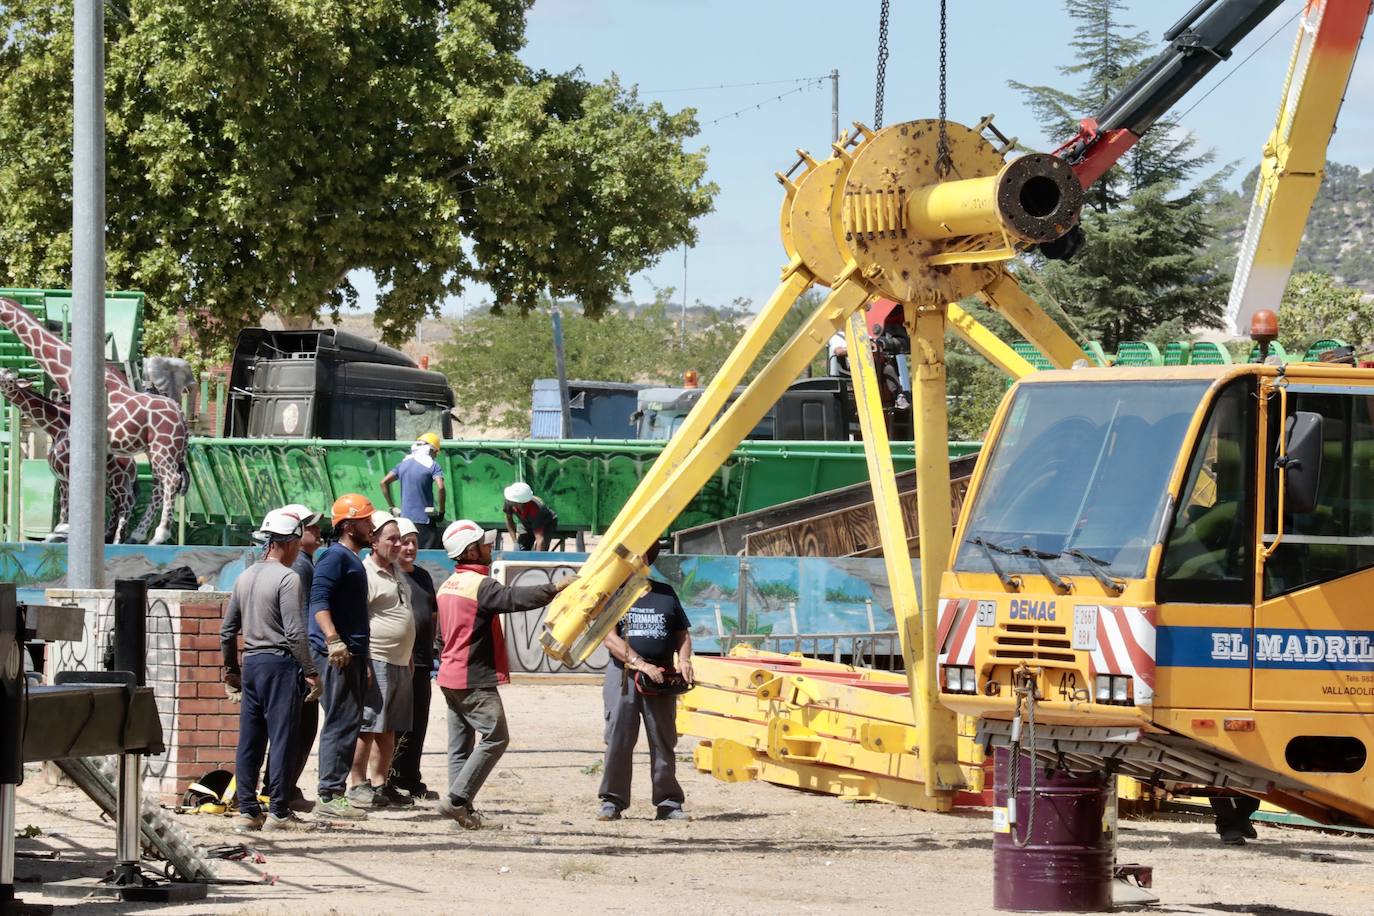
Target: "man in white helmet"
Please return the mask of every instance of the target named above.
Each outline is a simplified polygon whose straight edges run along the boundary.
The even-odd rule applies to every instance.
[[[302,524],[299,514],[281,508],[267,514],[259,530],[267,540],[266,555],[236,579],[230,607],[226,611],[221,633],[227,683],[238,679],[242,691],[238,744],[235,767],[240,822],[243,829],[298,830],[309,828],[290,811],[288,766],[293,759],[301,697],[319,687],[318,672],[307,643],[300,578],[290,567],[299,551]],[[269,763],[265,787],[270,799],[269,812],[265,817],[258,798],[259,775],[269,742],[277,752]],[[241,675],[238,663],[238,634],[242,629],[244,653]]]
[[[557,531],[558,515],[541,499],[534,495],[532,488],[526,482],[516,482],[505,488],[503,510],[508,534],[519,550],[548,550]],[[523,530],[517,535],[516,525],[517,518]]]
[[[319,699],[316,690],[302,698],[294,751],[294,759],[288,762],[287,770],[289,806],[295,811],[312,811],[315,803],[307,800],[299,786],[300,778],[313,750],[319,727]],[[314,565],[313,558],[322,542],[321,514],[302,504],[291,504],[283,507],[283,511],[295,513],[300,517],[302,525],[299,554],[291,567],[300,578],[303,599],[301,609],[303,627],[308,631],[308,603],[313,580]],[[269,752],[268,768],[271,769],[271,757]]]
[[[446,552],[455,562],[455,571],[439,589],[437,599],[439,622],[444,642],[437,680],[446,701],[449,736],[448,761],[449,788],[439,807],[441,812],[469,830],[481,829],[482,819],[473,808],[474,798],[509,744],[505,712],[496,686],[509,682],[509,665],[499,615],[543,607],[573,579],[543,585],[519,587],[504,586],[489,575],[495,531],[485,531],[471,520],[460,520],[448,526],[442,538]]]

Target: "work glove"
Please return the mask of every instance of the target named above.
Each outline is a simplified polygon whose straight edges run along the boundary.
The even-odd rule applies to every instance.
[[[306,681],[308,688],[307,694],[303,697],[303,702],[317,702],[322,692],[322,684],[320,676],[306,676]]]
[[[338,668],[344,668],[348,666],[352,659],[351,653],[342,639],[336,636],[327,643],[329,665],[330,664]]]
[[[241,701],[242,697],[241,688],[241,677],[238,672],[228,671],[224,677],[224,685],[227,699],[231,702],[237,703]]]
[[[440,508],[433,506],[427,506],[424,511],[429,518],[437,518],[442,514]]]
[[[401,510],[395,506],[388,507],[388,512],[394,517],[399,518],[401,514]]]

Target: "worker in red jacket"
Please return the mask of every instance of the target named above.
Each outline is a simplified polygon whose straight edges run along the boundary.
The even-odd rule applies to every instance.
[[[459,519],[445,530],[442,541],[448,556],[456,562],[455,571],[437,591],[438,620],[444,641],[437,680],[446,701],[449,738],[448,757],[449,791],[439,806],[441,812],[471,831],[482,828],[482,820],[473,807],[473,800],[509,744],[507,721],[497,686],[509,682],[509,666],[499,614],[525,611],[545,606],[572,581],[572,577],[541,586],[507,587],[489,576],[492,548],[499,532],[485,531],[473,521]]]

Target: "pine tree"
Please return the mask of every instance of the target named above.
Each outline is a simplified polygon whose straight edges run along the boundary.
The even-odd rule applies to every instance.
[[[1090,190],[1082,222],[1088,240],[1072,261],[1048,261],[1034,256],[1029,259],[1041,281],[1028,284],[1033,295],[1054,299],[1084,334],[1101,340],[1109,353],[1123,340],[1141,339],[1164,322],[1189,329],[1220,326],[1229,281],[1206,249],[1218,231],[1210,211],[1225,173],[1198,181],[1195,176],[1213,160],[1210,151],[1198,152],[1194,138],[1162,120]],[[1147,36],[1123,21],[1121,0],[1065,0],[1067,13],[1077,24],[1071,44],[1076,61],[1060,69],[1066,80],[1078,79],[1077,91],[1015,83],[1048,135],[1066,139],[1076,133],[1078,120],[1096,112],[1149,62]]]

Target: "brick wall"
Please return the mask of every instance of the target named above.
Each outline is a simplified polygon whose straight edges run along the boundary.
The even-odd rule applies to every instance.
[[[239,705],[226,700],[222,679],[219,632],[228,594],[216,592],[150,590],[147,625],[147,685],[154,688],[166,751],[145,761],[145,793],[165,803],[175,803],[195,779],[214,769],[233,769],[237,740]],[[110,635],[113,618],[113,591],[51,589],[46,593],[49,604],[77,604],[87,611],[83,641],[53,644],[48,655],[46,675],[50,678],[60,670],[98,670]]]

